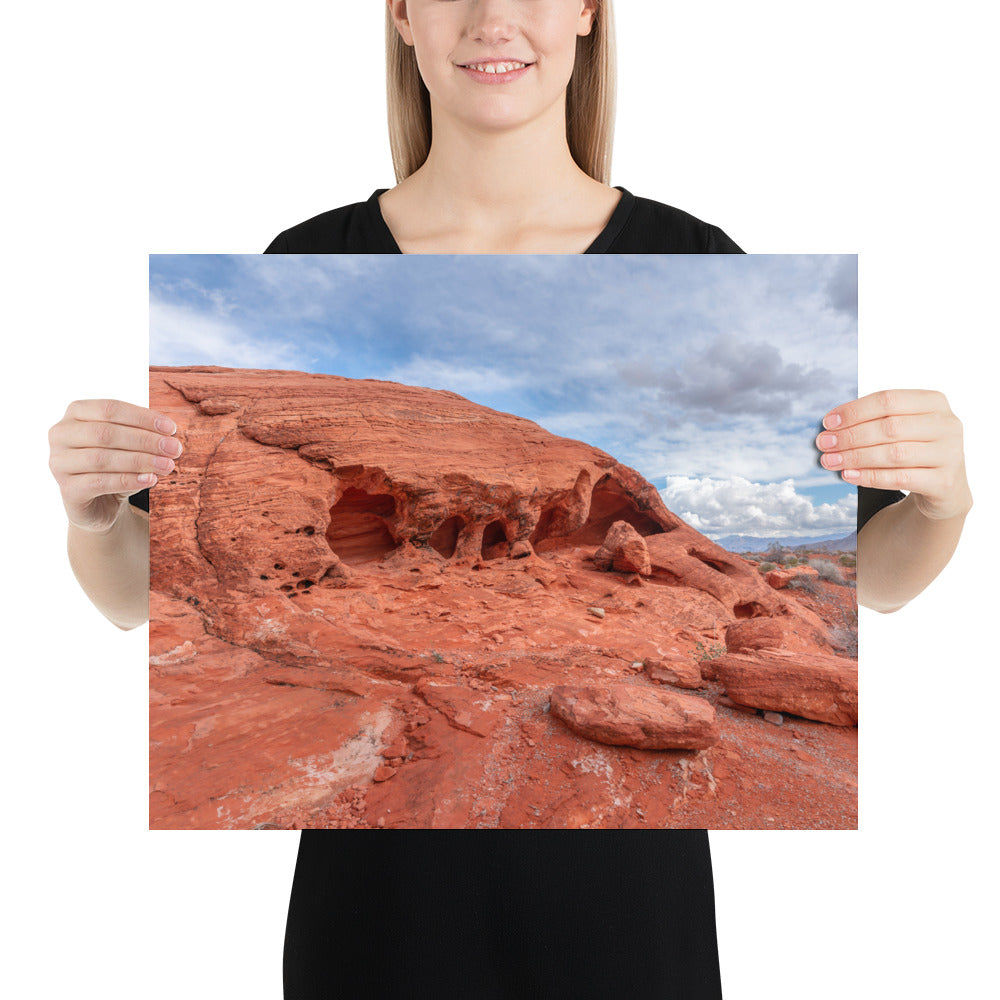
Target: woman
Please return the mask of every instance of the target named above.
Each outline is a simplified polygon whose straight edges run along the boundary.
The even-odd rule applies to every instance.
[[[389,841],[309,831],[302,838],[286,941],[286,998],[423,993],[438,996],[599,995],[719,997],[720,989],[707,839],[703,831],[661,831],[650,837],[596,832],[567,837],[425,832],[389,833]],[[589,0],[390,0],[387,9],[390,117],[398,187],[283,232],[268,252],[741,252],[724,233],[682,212],[608,186],[613,104],[611,4]],[[939,394],[906,390],[867,397],[831,411],[817,440],[825,465],[862,487],[911,488],[911,494],[864,492],[859,516],[860,602],[884,611],[900,607],[928,583],[951,555],[971,500],[962,462],[961,427]],[[170,422],[150,411],[112,401],[74,403],[51,433],[52,461],[70,521],[70,553],[76,573],[98,606],[122,628],[146,618],[148,522],[126,497],[171,471],[182,450]]]

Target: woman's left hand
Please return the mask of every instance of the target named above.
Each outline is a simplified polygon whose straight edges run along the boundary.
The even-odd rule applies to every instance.
[[[963,427],[941,392],[928,390],[884,390],[837,407],[823,418],[824,431],[816,438],[823,467],[840,472],[845,482],[872,488],[909,491],[918,510],[929,519],[939,520],[965,515],[971,507],[972,499],[966,475],[963,444]]]

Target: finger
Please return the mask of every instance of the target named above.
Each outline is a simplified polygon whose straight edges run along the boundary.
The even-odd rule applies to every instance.
[[[118,400],[100,399],[102,400],[80,400],[72,402],[67,409],[65,417],[70,419],[123,425],[169,435],[176,433],[177,428],[175,422],[165,415],[156,411]]]
[[[119,473],[91,473],[72,476],[68,479],[63,494],[64,503],[82,508],[98,497],[111,495],[128,496],[155,485],[158,477],[151,474]]]
[[[115,451],[130,451],[153,455],[164,455],[171,458],[178,458],[183,450],[182,444],[176,437],[159,434],[133,427],[104,422],[74,421],[64,428],[59,441],[63,449],[105,449]]]
[[[931,390],[883,390],[835,408],[823,418],[823,427],[828,430],[840,430],[891,415],[950,412],[946,399],[941,393]]]
[[[897,490],[927,495],[936,495],[940,486],[940,474],[938,469],[912,468],[897,469],[883,468],[871,468],[867,469],[847,469],[841,472],[842,478],[847,484],[884,490]]]
[[[821,463],[825,468],[833,470],[890,469],[939,469],[947,462],[950,452],[946,445],[936,441],[927,443],[906,441],[841,452],[827,453],[821,456]]]
[[[819,450],[826,452],[843,451],[886,443],[907,441],[912,442],[928,442],[941,438],[943,429],[940,417],[936,414],[921,414],[917,415],[888,416],[833,431],[824,431],[817,436],[815,444]]]
[[[102,448],[80,448],[63,451],[50,465],[57,477],[93,473],[121,473],[125,472],[142,473],[169,474],[175,467],[174,460],[164,455],[153,455],[135,451],[121,451]]]

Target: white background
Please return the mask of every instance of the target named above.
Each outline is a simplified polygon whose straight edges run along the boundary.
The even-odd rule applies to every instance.
[[[4,781],[8,995],[278,999],[282,932],[297,835],[146,832],[146,630],[120,634],[88,606],[67,569],[60,502],[46,467],[46,431],[73,397],[145,398],[148,252],[259,252],[280,229],[392,183],[383,112],[382,14],[379,0],[336,2],[55,3],[5,13],[3,211],[6,470]],[[993,30],[985,3],[794,2],[679,4],[619,2],[620,99],[614,182],[718,223],[749,252],[860,252],[861,277],[861,390],[893,385],[942,388],[965,423],[970,473],[977,502],[959,553],[933,589],[894,616],[863,615],[862,832],[734,833],[712,835],[726,999],[986,996],[996,871],[990,815],[995,763],[992,657],[995,596],[992,440],[997,225]]]

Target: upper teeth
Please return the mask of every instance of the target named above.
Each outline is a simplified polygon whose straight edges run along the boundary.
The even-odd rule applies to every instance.
[[[516,69],[522,68],[527,64],[520,62],[504,62],[500,63],[476,64],[469,64],[468,68],[481,72],[492,74],[503,73],[512,71]]]

